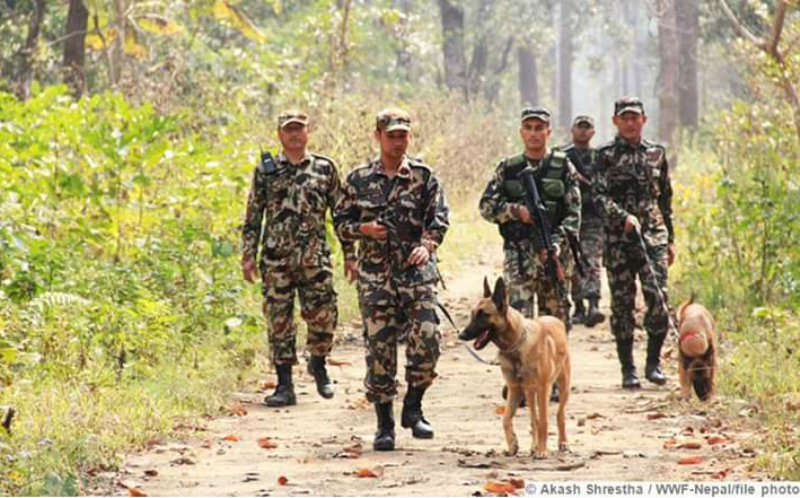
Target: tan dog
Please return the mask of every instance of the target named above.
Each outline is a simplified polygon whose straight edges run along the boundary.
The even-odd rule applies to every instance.
[[[683,399],[688,399],[692,396],[690,392],[692,385],[698,398],[705,401],[712,396],[714,388],[715,352],[714,329],[714,321],[709,311],[704,306],[694,303],[693,298],[678,307],[677,313],[679,336],[679,362],[678,369],[680,385],[680,394]]]
[[[471,321],[458,337],[463,341],[475,340],[474,347],[482,350],[491,340],[498,348],[500,365],[509,393],[503,418],[503,424],[509,455],[515,455],[519,449],[518,439],[513,429],[513,417],[524,395],[530,412],[532,444],[531,451],[535,459],[547,457],[548,413],[548,402],[554,381],[559,386],[560,394],[557,416],[559,451],[568,451],[565,423],[565,408],[570,392],[570,362],[565,325],[556,317],[544,316],[529,321],[520,313],[510,306],[505,282],[502,277],[497,280],[493,293],[490,288],[488,280],[484,278],[484,296],[472,310]]]

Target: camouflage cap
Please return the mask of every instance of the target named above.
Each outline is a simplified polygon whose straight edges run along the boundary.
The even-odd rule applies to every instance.
[[[593,128],[595,127],[595,123],[592,117],[585,115],[579,115],[575,117],[573,123],[573,127],[576,127],[582,124],[586,124]]]
[[[638,98],[634,97],[625,97],[618,99],[615,103],[615,108],[614,115],[620,115],[627,112],[633,112],[639,114],[645,114],[645,113],[642,101]]]
[[[376,117],[376,127],[387,132],[398,130],[411,131],[411,117],[406,111],[396,108],[387,108],[379,112]]]
[[[295,109],[282,112],[278,117],[278,127],[282,128],[292,123],[296,123],[301,124],[305,126],[308,125],[308,116],[305,112]]]
[[[527,107],[522,110],[521,114],[520,121],[523,122],[529,119],[537,119],[549,125],[551,121],[551,115],[549,111],[545,108],[541,107],[531,108]]]

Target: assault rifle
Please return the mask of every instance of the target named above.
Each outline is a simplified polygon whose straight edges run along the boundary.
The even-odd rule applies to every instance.
[[[555,248],[552,243],[550,222],[547,217],[547,210],[541,199],[536,184],[533,171],[528,168],[522,172],[521,176],[525,191],[525,204],[535,223],[536,233],[536,247],[540,249],[544,247],[547,252],[547,259],[545,263],[545,269],[562,302],[566,302],[567,296],[564,268],[555,252]]]

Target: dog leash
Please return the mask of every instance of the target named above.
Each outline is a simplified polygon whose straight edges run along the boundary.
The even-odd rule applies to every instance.
[[[653,265],[648,253],[643,234],[640,227],[636,232],[645,261],[645,265],[649,271],[651,282],[659,299],[662,310],[666,315],[668,323],[668,330],[670,334],[675,342],[679,342],[679,336],[677,328],[673,322],[672,315],[668,306]]]
[[[466,343],[462,344],[469,354],[478,361],[484,364],[491,366],[499,366],[499,363],[495,361],[488,361],[483,358],[473,349]],[[436,301],[437,306],[456,332],[456,333],[460,332],[454,320],[449,312],[438,298]]]

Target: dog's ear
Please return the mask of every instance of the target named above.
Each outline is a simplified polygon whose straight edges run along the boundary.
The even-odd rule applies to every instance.
[[[505,282],[503,277],[499,277],[495,284],[494,292],[492,296],[493,302],[495,306],[498,310],[501,315],[505,315],[508,305],[508,295]]]
[[[488,298],[492,296],[492,291],[489,284],[488,277],[487,278],[485,275],[483,284],[484,286],[484,298]]]

